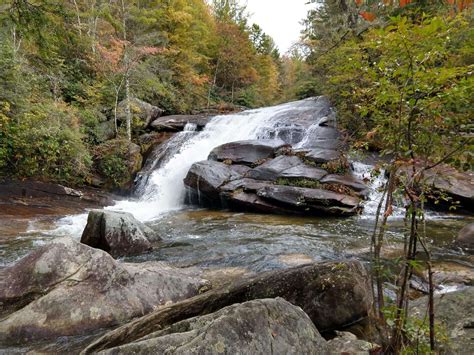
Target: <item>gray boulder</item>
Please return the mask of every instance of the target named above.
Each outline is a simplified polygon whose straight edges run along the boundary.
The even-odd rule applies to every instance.
[[[158,118],[151,123],[151,127],[156,130],[161,131],[177,132],[185,130],[186,125],[190,124],[194,129],[199,131],[202,130],[209,121],[212,116],[204,115],[172,115],[168,116],[165,116]]]
[[[130,105],[131,113],[133,117],[135,122],[139,122],[139,125],[143,128],[148,127],[151,122],[161,116],[164,111],[160,108],[152,105],[148,103],[137,98],[130,98]],[[126,121],[126,100],[122,100],[118,105],[117,118],[121,121]]]
[[[274,157],[278,149],[282,148],[287,145],[284,141],[277,139],[269,139],[265,140],[252,140],[240,141],[224,144],[213,149],[208,158],[208,160],[221,161],[228,161],[234,164],[240,164],[252,166],[261,164],[267,159]]]
[[[148,227],[134,218],[132,214],[125,212],[120,212],[100,210],[94,210],[89,212],[87,224],[83,232],[81,239],[81,243],[106,251],[114,257],[137,255],[153,249],[149,239],[161,240],[154,236],[154,232]]]
[[[327,341],[322,337],[308,316],[300,308],[293,305],[281,298],[256,300],[229,306],[211,314],[189,319],[176,323],[165,329],[151,334],[134,342],[104,351],[105,354],[157,353],[162,354],[174,353],[189,354],[215,354],[219,353],[236,354],[315,354],[327,353]]]
[[[151,262],[140,264],[119,263],[103,251],[75,242],[67,237],[51,244],[41,247],[12,266],[0,271],[0,344],[19,344],[27,342],[89,333],[99,329],[120,325],[136,317],[142,316],[154,310],[160,305],[181,300],[196,295],[207,282],[199,277],[198,271],[174,269],[158,262]]]
[[[474,223],[469,223],[469,224],[465,226],[460,230],[456,239],[455,242],[456,245],[464,249],[466,249],[470,251],[474,251]]]
[[[185,185],[191,193],[190,202],[205,205],[220,205],[220,192],[219,187],[230,181],[241,178],[243,176],[239,173],[239,169],[220,162],[212,161],[202,161],[192,165],[192,166],[184,180]]]

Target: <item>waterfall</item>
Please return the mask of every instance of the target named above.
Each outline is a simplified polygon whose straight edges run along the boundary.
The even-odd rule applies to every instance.
[[[152,172],[138,190],[140,194],[138,201],[122,201],[107,209],[131,212],[137,218],[143,221],[151,220],[166,212],[182,208],[185,197],[185,190],[183,181],[192,164],[206,159],[213,148],[226,143],[242,140],[273,138],[280,138],[291,144],[303,142],[306,134],[301,127],[288,122],[287,117],[302,117],[313,122],[307,126],[317,125],[319,119],[332,112],[326,98],[320,97],[269,107],[246,111],[240,113],[213,117],[201,132],[193,133],[193,127],[188,126],[186,131],[178,134],[166,144],[166,151],[173,151],[173,155],[168,154],[168,159]],[[306,131],[314,133],[312,128]],[[189,136],[190,130],[193,135]]]
[[[201,132],[196,132],[196,127],[188,124],[183,132],[178,133],[155,150],[148,159],[142,171],[139,175],[135,191],[137,198],[118,202],[112,206],[106,207],[107,210],[124,211],[132,213],[136,218],[142,221],[148,221],[158,218],[165,213],[183,208],[185,199],[185,189],[183,180],[194,163],[207,159],[208,155],[215,147],[227,143],[242,140],[278,138],[297,148],[305,148],[309,146],[311,141],[318,138],[318,130],[328,129],[319,125],[325,122],[334,120],[335,113],[328,100],[324,97],[317,97],[276,106],[250,110],[234,114],[216,116],[211,119]],[[77,231],[82,229],[86,224],[87,214],[65,217],[58,223],[58,234],[64,235],[71,234],[78,236]]]

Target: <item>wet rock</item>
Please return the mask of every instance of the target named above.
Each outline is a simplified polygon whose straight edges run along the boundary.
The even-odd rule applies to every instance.
[[[186,125],[191,125],[187,127],[189,127],[199,131],[202,130],[209,121],[212,116],[204,115],[172,115],[161,117],[155,120],[151,123],[151,127],[156,130],[161,131],[167,131],[176,132],[185,130]]]
[[[148,127],[151,122],[161,116],[164,111],[161,109],[137,98],[130,98],[130,107],[132,116],[134,122],[139,122],[140,128],[144,128]],[[122,121],[126,121],[126,100],[124,100],[119,103],[118,107],[117,116],[118,120]]]
[[[262,163],[267,159],[274,157],[277,150],[285,146],[287,144],[283,141],[278,139],[273,140],[267,139],[269,140],[252,140],[240,141],[224,144],[213,149],[208,158],[209,160],[220,161],[229,161],[235,164],[240,164],[252,166],[253,165],[258,165]]]
[[[288,186],[268,186],[257,191],[257,195],[265,200],[285,206],[288,208],[294,208],[307,214],[323,214],[346,215],[355,214],[359,212],[360,206],[360,200],[357,198],[332,192],[327,190],[303,188]]]
[[[243,354],[319,354],[327,352],[327,342],[320,334],[309,318],[300,308],[293,305],[281,298],[256,300],[229,306],[211,314],[193,318],[176,323],[166,329],[157,332],[131,343],[107,350],[104,354],[157,353],[210,354],[214,353]]]
[[[470,223],[462,228],[459,232],[455,242],[456,245],[462,248],[470,251],[474,251],[474,223]]]
[[[132,214],[125,212],[119,212],[99,210],[89,212],[87,224],[83,232],[81,239],[81,243],[106,251],[114,257],[129,256],[141,254],[152,249],[152,245],[148,239],[160,240],[150,228],[134,218]]]
[[[42,247],[22,259],[14,265],[0,271],[0,307],[2,314],[0,321],[0,344],[17,344],[45,339],[52,339],[64,336],[87,334],[98,329],[120,325],[133,318],[145,315],[168,302],[175,302],[198,294],[200,288],[208,283],[199,277],[197,271],[175,269],[158,262],[135,264],[119,263],[104,251],[65,238]]]
[[[293,214],[296,212],[286,208],[271,203],[259,197],[256,193],[246,192],[242,191],[228,194],[223,194],[222,196],[226,203],[226,206],[233,210],[245,212],[251,212],[271,214]]]
[[[323,148],[315,148],[310,150],[302,150],[298,151],[303,155],[305,160],[317,164],[323,164],[340,159],[341,154],[338,150]]]
[[[302,160],[296,156],[290,156],[282,155],[268,161],[257,167],[249,171],[246,175],[246,177],[253,179],[259,180],[276,181],[281,174],[288,169],[303,164]]]
[[[474,308],[474,287],[470,287],[460,291],[435,296],[434,302],[435,312],[435,320],[447,334],[449,340],[448,344],[438,343],[438,349],[441,353],[456,354],[461,354],[466,353],[467,349],[474,349],[474,316],[472,312]],[[425,321],[428,302],[428,297],[424,297],[411,302],[409,310],[409,314]]]
[[[381,347],[379,345],[363,340],[358,339],[357,336],[349,332],[342,332],[336,331],[337,336],[333,339],[329,340],[327,344],[329,349],[329,354],[342,354],[347,355],[372,354],[376,350],[381,350]]]
[[[292,304],[300,307],[309,317],[320,332],[336,330],[365,319],[370,311],[372,302],[370,283],[370,279],[362,263],[355,261],[349,262],[335,262],[305,265],[282,270],[276,270],[238,281],[227,286],[212,290],[192,298],[164,308],[129,323],[106,334],[85,349],[84,353],[91,353],[129,343],[163,330],[183,320],[212,313],[232,304],[267,298],[281,297]]]
[[[236,172],[233,168],[228,165],[214,161],[202,161],[192,165],[184,181],[185,186],[189,188],[192,193],[191,202],[206,205],[220,205],[220,192],[219,187],[230,181],[241,178],[241,175]]]

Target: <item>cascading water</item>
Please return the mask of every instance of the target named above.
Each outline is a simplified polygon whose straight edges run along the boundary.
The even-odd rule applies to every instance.
[[[139,189],[141,195],[138,201],[122,201],[109,209],[131,212],[139,219],[143,221],[151,220],[165,212],[182,208],[185,197],[185,190],[182,182],[193,163],[206,159],[213,148],[232,141],[269,138],[280,138],[289,143],[303,143],[308,133],[314,134],[314,129],[309,129],[305,132],[301,127],[285,121],[285,117],[290,111],[293,117],[300,115],[304,118],[309,115],[306,119],[312,121],[309,126],[317,124],[327,113],[332,111],[324,98],[311,99],[265,108],[247,111],[241,113],[215,117],[211,119],[202,132],[198,133],[187,139],[183,139],[189,132],[182,132],[175,136],[167,145],[167,149],[171,149],[174,153],[154,171],[146,180],[146,184]],[[187,131],[192,131],[190,126]]]

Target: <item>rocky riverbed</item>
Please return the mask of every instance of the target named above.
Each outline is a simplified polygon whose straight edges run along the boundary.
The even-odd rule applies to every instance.
[[[5,182],[0,187],[0,323],[0,350],[15,353],[34,351],[48,353],[89,353],[102,350],[108,353],[119,353],[168,351],[172,353],[229,349],[250,353],[315,353],[368,352],[378,348],[376,337],[365,329],[372,302],[369,271],[371,258],[369,245],[372,235],[377,189],[353,164],[336,128],[335,116],[326,100],[319,98],[212,120],[205,127],[201,117],[196,119],[198,131],[178,132],[166,142],[156,146],[146,162],[135,191],[141,198],[120,201],[114,196],[95,190],[81,190],[37,182]],[[429,211],[426,230],[432,249],[437,295],[453,292],[456,310],[466,306],[463,300],[473,284],[472,215]],[[472,199],[470,174],[452,174],[448,177],[430,177],[434,187],[461,200],[464,212],[469,211]],[[400,206],[390,221],[383,256],[389,266],[402,253],[405,229]],[[446,310],[441,318],[453,323],[451,339],[456,350],[469,345],[461,338],[469,332],[469,316],[457,323]],[[426,291],[426,273],[421,269],[410,284],[411,296],[421,300],[413,306],[418,308]],[[154,128],[179,131],[185,128],[188,118],[161,118]],[[387,296],[393,297],[393,286],[386,282]],[[231,132],[236,119],[246,124]]]

